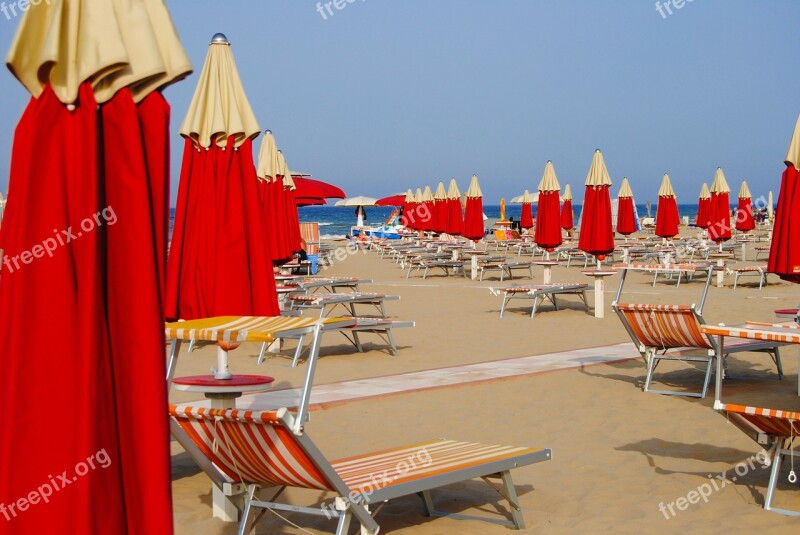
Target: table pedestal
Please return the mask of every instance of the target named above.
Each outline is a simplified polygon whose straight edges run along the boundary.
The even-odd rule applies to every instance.
[[[616,270],[586,270],[581,273],[594,279],[594,314],[595,318],[604,318],[604,278],[616,274]]]
[[[243,392],[261,392],[269,389],[275,378],[267,376],[247,375],[235,375],[228,379],[216,379],[212,376],[195,376],[178,378],[174,379],[173,384],[176,390],[195,392],[201,392],[210,400],[211,409],[222,409],[235,408],[237,398],[241,397]],[[226,522],[238,522],[241,510],[244,505],[240,495],[234,496],[227,496],[216,484],[212,484],[212,516]]]
[[[548,284],[552,282],[552,270],[553,266],[558,265],[558,261],[550,260],[543,260],[541,261],[535,261],[534,264],[539,265],[543,267],[543,283]]]

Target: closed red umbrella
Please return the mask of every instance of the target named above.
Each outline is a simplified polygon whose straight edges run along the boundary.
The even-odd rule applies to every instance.
[[[707,184],[703,182],[699,196],[697,216],[696,217],[696,226],[700,228],[707,229],[710,223],[711,197]]]
[[[466,203],[464,221],[464,226],[462,235],[466,238],[477,241],[484,237],[484,225],[482,203],[482,195],[477,176],[473,175],[469,188],[466,194]]]
[[[534,197],[530,193],[526,188],[521,200],[522,204],[521,209],[520,228],[527,229],[533,228],[534,224],[532,214],[532,205],[534,201]]]
[[[279,156],[274,137],[271,131],[267,130],[264,135],[259,153],[257,169],[260,210],[264,225],[265,245],[273,259],[288,259],[297,248],[298,243],[292,248],[289,242],[289,237],[287,227],[287,213],[286,203],[284,198],[288,196],[292,202],[292,207],[296,212],[295,201],[290,192],[288,194],[284,191],[281,173]]]
[[[620,190],[618,196],[617,219],[617,232],[626,236],[626,237],[636,231],[636,220],[634,208],[633,194],[629,182],[627,178],[623,178]]]
[[[442,181],[440,181],[434,194],[434,205],[433,230],[440,233],[446,232],[448,213],[447,192]]]
[[[0,236],[4,256],[0,301],[0,332],[4,365],[0,380],[0,403],[7,408],[0,438],[0,486],[4,533],[172,533],[171,480],[165,373],[162,297],[169,200],[168,131],[169,106],[159,89],[192,71],[164,4],[149,11],[137,3],[118,13],[111,3],[74,1],[65,9],[35,4],[25,11],[7,60],[12,72],[32,95],[15,131],[9,186],[10,196]],[[52,346],[38,342],[44,334],[63,348],[55,359]]]
[[[585,182],[586,189],[581,216],[581,225],[579,237],[579,248],[584,251],[597,257],[598,261],[604,260],[606,255],[614,251],[614,240],[611,215],[611,207],[609,189],[612,184],[599,148],[594,154],[591,166]]]
[[[800,116],[790,143],[788,152],[785,160],[786,168],[783,172],[774,223],[772,239],[768,264],[768,271],[777,274],[780,278],[795,283],[800,283],[800,223],[800,218],[796,213],[800,207],[800,184],[798,180],[800,161]]]
[[[658,196],[658,204],[656,216],[655,234],[660,237],[670,239],[679,234],[679,213],[675,194],[668,175],[664,174]]]
[[[192,319],[224,315],[245,315],[274,316],[279,314],[271,258],[265,244],[256,173],[252,153],[252,140],[260,131],[240,82],[229,43],[223,34],[218,34],[212,39],[191,105],[180,131],[186,140],[168,268],[167,319]],[[223,105],[232,101],[237,105],[229,107]]]
[[[434,227],[435,209],[434,211],[435,200],[433,194],[429,185],[426,185],[422,193],[421,202],[422,206],[418,213],[424,215],[420,219],[420,230],[429,231],[433,231]]]
[[[302,238],[300,230],[299,216],[293,192],[296,188],[291,173],[283,155],[282,151],[278,150],[278,155],[280,170],[278,177],[278,183],[283,187],[283,193],[282,197],[284,218],[282,222],[285,234],[285,239],[288,244],[287,250],[291,254],[301,249],[301,244]]]
[[[720,244],[725,241],[731,238],[730,210],[729,194],[730,190],[722,170],[719,166],[716,171],[714,180],[711,187],[711,195],[709,207],[709,220],[707,231],[710,239]]]
[[[448,206],[447,233],[453,235],[459,235],[463,234],[463,230],[464,222],[461,201],[461,194],[457,185],[455,178],[452,178],[449,185],[447,202]]]
[[[539,185],[538,206],[534,239],[538,246],[549,252],[562,243],[562,235],[560,223],[560,215],[559,196],[560,186],[557,179],[552,162],[548,161],[545,167],[544,173]]]
[[[405,202],[406,194],[404,193],[399,193],[378,199],[375,203],[376,206],[404,206]]]
[[[755,228],[755,224],[752,206],[752,200],[750,191],[746,181],[743,181],[741,185],[738,197],[738,204],[735,221],[735,228],[741,232],[748,232]]]
[[[415,197],[410,187],[407,189],[403,205],[403,213],[399,223],[409,229],[413,229],[413,222],[416,216],[414,214],[415,204]]]
[[[562,197],[563,201],[561,211],[561,226],[566,231],[571,238],[574,227],[574,217],[572,205],[572,196],[570,184],[566,184],[563,196]]]

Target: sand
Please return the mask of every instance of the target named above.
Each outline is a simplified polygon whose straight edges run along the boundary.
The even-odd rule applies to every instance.
[[[329,459],[435,438],[552,448],[554,460],[517,469],[513,474],[529,533],[585,533],[606,530],[614,533],[745,532],[767,529],[777,533],[797,532],[797,520],[761,509],[769,473],[758,464],[702,501],[679,511],[675,502],[726,471],[730,481],[736,465],[760,452],[760,447],[713,410],[713,392],[702,400],[641,392],[646,367],[632,347],[631,360],[494,381],[391,395],[315,407],[306,430]],[[482,282],[434,274],[426,280],[414,274],[408,279],[398,265],[373,253],[351,255],[324,273],[374,279],[365,289],[402,296],[400,301],[386,303],[391,316],[416,321],[416,328],[395,331],[400,354],[393,357],[379,344],[367,343],[365,354],[356,353],[340,336],[326,338],[315,378],[316,385],[583,348],[597,348],[630,340],[610,306],[620,276],[607,279],[605,319],[587,314],[577,297],[565,296],[560,312],[545,305],[533,320],[520,302],[512,304],[503,320],[499,318],[500,298],[491,295],[488,288],[502,286],[494,276]],[[723,401],[800,411],[797,383],[797,347],[783,350],[784,380],[778,382],[770,361],[762,355],[737,355],[731,359],[731,371],[748,378],[725,381]],[[769,284],[759,291],[754,277],[741,279],[739,287],[712,288],[703,314],[708,322],[733,324],[749,320],[774,321],[773,310],[798,305],[800,289],[770,275]],[[233,534],[238,525],[211,519],[209,480],[173,441],[173,487],[176,533]],[[389,502],[376,518],[384,533],[506,533],[506,528],[481,522],[426,517],[416,496]],[[651,276],[633,273],[627,278],[625,301],[685,304],[698,302],[703,286],[700,281],[676,285],[661,278],[654,289]],[[433,492],[434,501],[441,510],[488,516],[504,506],[495,493],[478,480]],[[276,389],[301,386],[306,366],[290,369],[284,357],[256,366],[257,345],[247,344],[230,354],[233,371],[276,376]],[[297,529],[268,511],[259,522],[257,533],[333,533],[335,521],[294,513],[283,514]],[[177,375],[204,373],[214,364],[214,348],[181,355]],[[699,371],[678,364],[664,363],[659,378],[670,385],[699,385]],[[786,482],[785,472],[775,505],[800,510],[800,491]],[[331,499],[324,493],[293,489],[284,498],[297,505],[313,505]],[[554,282],[589,282],[575,266],[554,268]],[[199,396],[172,391],[172,402],[190,402]],[[534,282],[541,282],[541,268],[535,269]]]

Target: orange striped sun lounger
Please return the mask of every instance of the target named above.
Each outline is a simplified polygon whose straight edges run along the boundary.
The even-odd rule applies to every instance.
[[[545,284],[518,286],[514,286],[496,289],[490,287],[490,291],[493,295],[502,296],[503,300],[500,311],[500,316],[502,319],[507,303],[513,299],[533,299],[533,303],[531,313],[531,318],[533,318],[541,301],[548,299],[553,305],[556,311],[559,309],[556,295],[571,294],[578,295],[581,299],[588,312],[589,308],[585,293],[588,288],[588,284],[584,283],[550,283]]]
[[[476,519],[502,523],[517,529],[524,529],[524,520],[510,471],[514,468],[549,460],[552,450],[509,446],[489,445],[438,439],[329,462],[302,427],[298,428],[293,415],[285,409],[264,412],[230,409],[204,409],[172,405],[169,410],[173,425],[179,426],[192,441],[191,452],[201,466],[224,491],[235,492],[242,486],[246,487],[244,509],[238,534],[246,534],[251,512],[254,508],[277,511],[291,511],[328,517],[337,521],[335,534],[345,535],[353,516],[362,525],[362,532],[377,534],[380,528],[374,517],[387,500],[417,494],[421,496],[426,515]],[[434,510],[430,490],[480,477],[508,501],[509,520],[443,513]],[[326,491],[331,498],[314,507],[302,506],[276,501],[284,490],[292,487]],[[271,497],[265,500],[256,497],[256,491],[272,487]],[[500,480],[500,489],[496,488],[489,480]]]
[[[796,454],[800,455],[800,412],[784,411],[730,404],[725,404],[716,400],[714,408],[726,417],[728,421],[732,423],[758,443],[769,449],[763,461],[764,467],[771,466],[771,471],[764,502],[764,509],[786,515],[793,516],[800,516],[800,511],[773,507],[773,502],[779,481],[782,461],[786,455],[792,456]],[[788,477],[790,483],[797,484],[797,475],[793,466]]]
[[[717,342],[715,338],[700,331],[705,322],[694,306],[620,303],[614,302],[611,307],[617,314],[629,335],[647,364],[647,373],[643,389],[647,392],[703,398],[706,394],[712,371],[712,366],[717,350]],[[706,368],[703,386],[701,393],[666,390],[655,390],[651,388],[655,369],[661,360],[705,363]],[[727,356],[733,353],[744,352],[764,352],[770,354],[777,369],[779,380],[783,375],[779,347],[782,343],[772,341],[732,339],[723,346],[723,367],[727,370]]]

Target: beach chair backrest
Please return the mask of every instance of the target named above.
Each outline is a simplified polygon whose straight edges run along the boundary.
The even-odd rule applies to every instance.
[[[739,417],[747,421],[759,431],[763,433],[779,437],[795,437],[800,436],[800,412],[785,411],[730,404],[720,404],[715,405],[715,409],[731,414],[735,414]]]
[[[305,223],[300,223],[300,234],[307,244],[307,248],[306,253],[314,255],[318,254],[320,237],[319,228],[319,222],[307,222]]]
[[[327,475],[323,472],[332,470],[319,469],[319,459],[315,460],[291,429],[290,416],[285,409],[264,412],[230,409],[211,409],[187,407],[178,407],[171,405],[169,411],[171,416],[203,453],[234,482],[250,484],[289,486],[323,490],[335,490],[330,476],[337,477],[334,472]]]
[[[691,347],[709,349],[713,348],[708,338],[700,330],[701,322],[693,306],[677,305],[635,304],[615,304],[614,308],[636,342],[646,347],[664,350],[672,348]]]
[[[384,222],[382,226],[385,227],[392,226],[399,215],[400,211],[399,209],[394,209],[389,216]]]

